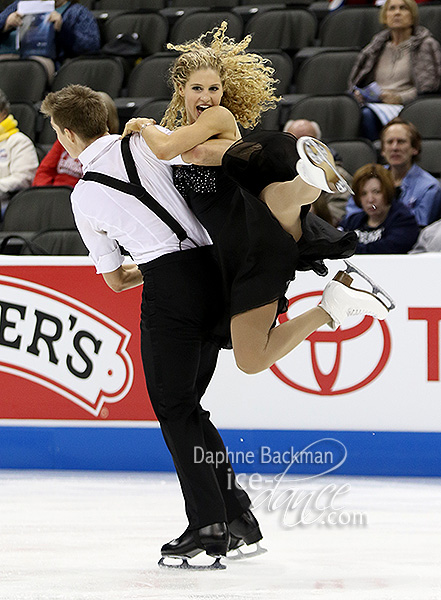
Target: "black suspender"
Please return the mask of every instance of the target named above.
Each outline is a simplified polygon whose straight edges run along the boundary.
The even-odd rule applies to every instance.
[[[197,244],[189,237],[184,229],[168,211],[156,200],[151,195],[142,185],[139,177],[133,157],[130,150],[130,138],[127,136],[121,140],[121,149],[124,163],[130,183],[118,179],[102,173],[94,172],[88,172],[83,175],[82,179],[88,181],[94,181],[127,194],[134,196],[142,202],[177,235],[180,243],[187,238],[197,246]]]

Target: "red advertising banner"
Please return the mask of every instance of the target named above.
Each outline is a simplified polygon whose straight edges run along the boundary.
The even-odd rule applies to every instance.
[[[96,275],[94,267],[75,259],[71,265],[68,258],[64,264],[32,264],[32,260],[0,265],[0,419],[32,419],[108,421],[138,421],[155,420],[146,389],[139,349],[139,328],[141,287],[118,294],[108,288],[101,277]]]

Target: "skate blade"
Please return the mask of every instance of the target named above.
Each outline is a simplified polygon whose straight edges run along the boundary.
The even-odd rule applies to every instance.
[[[215,557],[214,563],[207,565],[198,565],[190,564],[187,558],[185,557],[176,556],[176,557],[163,557],[159,560],[158,565],[160,568],[173,569],[196,570],[196,571],[219,570],[225,570],[227,566],[220,562],[221,557]],[[170,564],[165,562],[165,558],[168,558],[174,560],[180,560],[183,561],[179,564],[174,563]]]
[[[235,561],[253,558],[260,555],[264,554],[269,551],[261,546],[258,541],[255,545],[255,549],[249,552],[244,552],[240,549],[244,547],[242,546],[237,548],[231,551],[231,554],[227,554],[226,559],[228,560]]]
[[[389,311],[393,310],[396,306],[394,301],[390,295],[376,283],[365,273],[357,267],[348,261],[344,260],[346,267],[345,273],[349,274],[351,272],[355,273],[364,279],[371,286],[372,292],[377,298],[387,309]],[[381,295],[385,300],[380,297]]]
[[[305,144],[305,151],[308,157],[314,165],[320,167],[324,163],[330,168],[337,179],[337,182],[332,182],[335,187],[337,192],[342,193],[349,192],[352,196],[354,193],[348,182],[344,179],[330,160],[329,161],[327,150],[320,144],[314,141],[308,140]]]

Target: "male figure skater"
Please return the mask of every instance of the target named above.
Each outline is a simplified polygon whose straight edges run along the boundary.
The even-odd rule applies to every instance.
[[[250,498],[235,482],[224,444],[209,415],[199,404],[214,371],[219,347],[210,339],[210,332],[222,313],[220,273],[212,255],[211,240],[173,185],[171,167],[154,156],[140,135],[128,137],[129,152],[133,157],[140,185],[124,190],[110,188],[107,181],[87,180],[89,172],[99,172],[128,184],[128,175],[122,154],[122,140],[107,131],[107,109],[99,94],[84,86],[72,85],[47,95],[40,109],[49,118],[60,142],[73,158],[79,158],[85,175],[77,184],[72,194],[72,205],[77,225],[98,271],[112,290],[119,292],[143,284],[141,315],[141,352],[149,395],[168,447],[172,455],[184,497],[189,527],[180,537],[163,546],[161,555],[190,558],[203,551],[217,559],[233,547],[258,542],[262,537],[256,520],[249,509]],[[138,199],[143,188],[158,200],[172,218],[162,215],[166,223]],[[226,456],[217,466],[194,460],[194,447],[202,448],[205,455]],[[136,264],[125,264],[119,244],[129,252]]]

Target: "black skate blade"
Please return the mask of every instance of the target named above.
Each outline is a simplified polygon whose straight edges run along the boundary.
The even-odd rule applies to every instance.
[[[345,259],[344,262],[346,264],[346,268],[345,272],[349,274],[351,272],[355,273],[365,280],[371,286],[372,292],[377,298],[379,300],[384,304],[388,311],[393,310],[396,306],[394,301],[390,295],[375,282],[365,273],[360,269]],[[383,298],[379,297],[382,296]]]
[[[219,570],[225,570],[227,566],[220,562],[221,557],[216,557],[213,563],[208,565],[196,565],[188,563],[188,558],[176,556],[176,557],[161,557],[157,565],[162,568],[171,569],[196,570],[196,571]],[[165,558],[168,558],[174,560],[180,560],[183,561],[179,564],[170,564],[165,562]]]
[[[244,552],[243,548],[247,546],[242,545],[232,550],[227,554],[226,559],[233,561],[243,560],[255,557],[264,554],[269,551],[267,549],[261,546],[259,542],[254,543],[255,549],[250,551]]]

